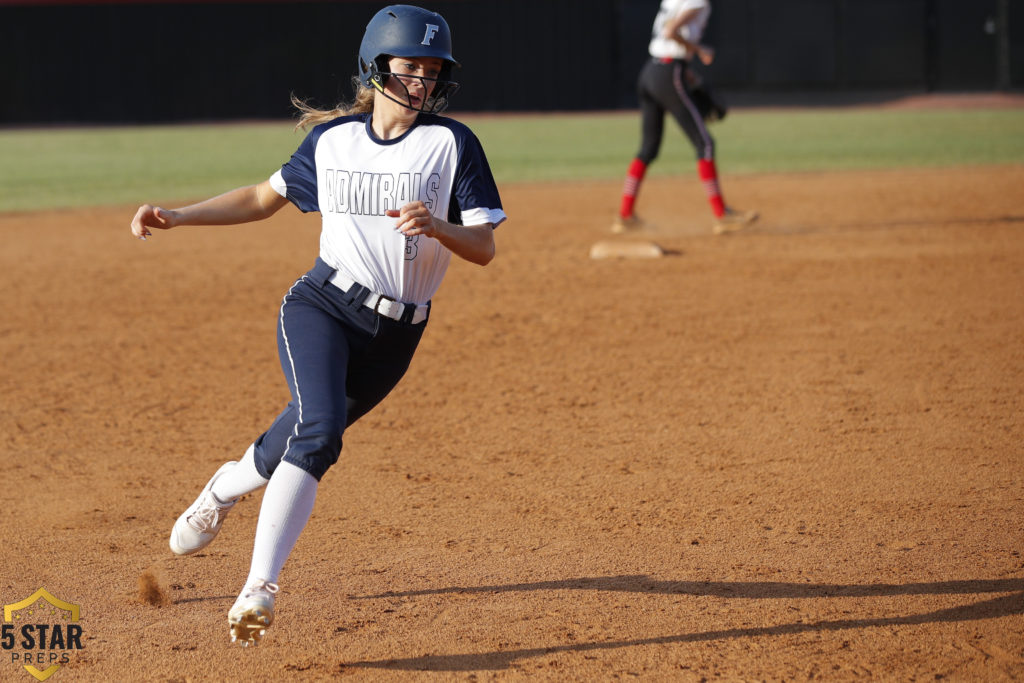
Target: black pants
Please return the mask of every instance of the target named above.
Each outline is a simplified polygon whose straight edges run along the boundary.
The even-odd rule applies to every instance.
[[[649,165],[658,155],[663,138],[665,113],[671,114],[694,147],[697,159],[714,160],[714,143],[686,80],[687,63],[683,60],[674,60],[666,63],[659,60],[649,60],[644,66],[638,79],[638,94],[642,115],[642,139],[637,158]]]

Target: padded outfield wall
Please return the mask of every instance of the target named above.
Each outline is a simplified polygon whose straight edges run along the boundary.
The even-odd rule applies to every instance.
[[[97,2],[0,0],[0,124],[138,122],[282,117],[290,115],[291,92],[325,106],[349,95],[358,43],[366,22],[383,3],[360,0],[297,2],[143,2],[132,0]],[[706,40],[718,49],[718,58],[707,74],[722,89],[743,93],[829,92],[888,89],[925,91],[1009,89],[1024,86],[1024,8],[1010,0],[716,0]],[[456,56],[464,63],[458,77],[464,85],[453,106],[464,111],[595,110],[636,106],[632,83],[644,57],[657,0],[442,0],[427,5],[445,15],[454,29]]]

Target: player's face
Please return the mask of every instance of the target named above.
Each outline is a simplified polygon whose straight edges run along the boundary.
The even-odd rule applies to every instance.
[[[421,109],[423,105],[435,88],[436,80],[431,80],[439,77],[444,64],[441,59],[428,57],[394,57],[389,60],[389,67],[395,78],[389,79],[386,87],[390,94],[400,102],[408,102],[409,107],[413,109]]]

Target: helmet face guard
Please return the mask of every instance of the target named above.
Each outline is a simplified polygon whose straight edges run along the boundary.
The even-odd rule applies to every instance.
[[[365,86],[374,88],[396,103],[414,111],[437,114],[447,106],[448,98],[459,88],[458,84],[450,80],[452,69],[459,64],[452,55],[450,30],[444,18],[434,12],[408,5],[392,5],[379,11],[368,23],[360,46],[358,64],[360,82]],[[388,61],[393,57],[436,58],[441,59],[443,64],[439,78],[418,77],[392,74]],[[393,75],[400,84],[402,79],[417,78],[427,87],[429,81],[434,84],[434,92],[417,107],[411,105],[406,85],[406,102],[385,91],[385,85]]]
[[[442,69],[442,73],[436,78],[392,73],[387,63],[391,58],[385,54],[373,65],[368,85],[376,89],[387,98],[405,107],[414,111],[433,114],[442,112],[448,106],[448,98],[460,88],[459,84],[446,78],[450,70],[447,65]],[[425,90],[429,90],[432,85],[433,90],[428,97],[421,102],[419,106],[413,106],[406,81],[417,80],[423,84]],[[393,95],[385,89],[385,85],[392,77],[405,91],[406,95],[404,100]]]

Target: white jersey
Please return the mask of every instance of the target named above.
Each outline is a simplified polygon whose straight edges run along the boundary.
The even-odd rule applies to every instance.
[[[460,225],[498,224],[506,219],[495,183],[479,141],[465,125],[447,118],[420,113],[414,126],[399,138],[380,141],[372,131],[370,114],[344,116],[314,127],[290,160],[269,179],[274,189],[304,212],[319,211],[323,219],[319,255],[325,262],[375,292],[405,303],[425,304],[440,286],[452,253],[437,240],[422,235],[407,237],[395,230],[397,219],[384,215],[385,210],[398,209],[410,201],[421,200],[435,217]]]
[[[711,10],[708,0],[662,0],[659,10],[654,23],[649,49],[650,55],[655,58],[684,59],[689,59],[693,56],[680,44],[674,40],[664,37],[665,26],[673,19],[690,10],[698,10],[695,19],[682,26],[678,33],[683,39],[696,44],[700,42],[708,20]]]

